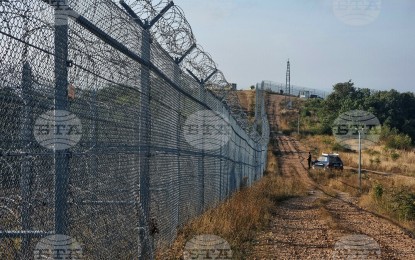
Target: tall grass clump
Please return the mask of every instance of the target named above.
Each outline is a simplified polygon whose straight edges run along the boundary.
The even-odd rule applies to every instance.
[[[163,259],[180,259],[186,242],[196,235],[203,234],[213,234],[222,237],[230,243],[233,251],[233,257],[239,259],[243,259],[245,254],[250,250],[252,244],[252,240],[257,232],[265,228],[269,222],[275,210],[276,203],[285,199],[296,196],[304,195],[306,189],[294,179],[285,178],[278,173],[277,162],[270,149],[268,155],[268,168],[264,177],[250,187],[244,188],[234,194],[227,200],[218,206],[207,211],[202,215],[192,220],[180,230],[176,240],[171,248],[159,253],[158,258]]]
[[[373,187],[373,189],[370,196],[374,199],[371,202],[373,208],[379,212],[384,214],[398,221],[415,221],[415,191],[409,187],[403,186],[396,186],[385,188],[380,184],[378,184]]]

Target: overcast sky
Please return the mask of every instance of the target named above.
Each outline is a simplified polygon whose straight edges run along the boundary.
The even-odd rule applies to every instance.
[[[415,0],[174,0],[174,3],[182,8],[192,28],[197,41],[212,57],[229,82],[236,82],[240,90],[263,80],[285,83],[286,63],[289,57],[291,64],[291,84],[324,90],[331,90],[333,85],[338,82],[345,82],[351,79],[357,87],[383,90],[396,89],[400,91],[414,91],[415,81]]]

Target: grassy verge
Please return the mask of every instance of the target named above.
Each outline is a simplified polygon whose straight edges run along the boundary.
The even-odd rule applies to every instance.
[[[294,180],[283,177],[278,173],[278,168],[277,161],[270,149],[268,152],[268,166],[265,176],[251,187],[243,189],[237,192],[227,200],[214,209],[209,210],[202,215],[194,219],[180,230],[176,240],[172,246],[167,250],[158,253],[158,259],[181,259],[183,248],[188,240],[199,234],[213,234],[221,237],[228,241],[232,247],[234,259],[244,259],[252,245],[252,241],[256,233],[267,226],[275,209],[276,203],[288,198],[305,194],[306,189]]]
[[[411,150],[399,150],[386,148],[384,145],[378,145],[372,147],[369,149],[362,151],[362,164],[363,168],[372,170],[388,172],[389,173],[396,173],[405,175],[415,177],[415,152]],[[337,152],[341,154],[341,157],[345,165],[357,168],[358,166],[358,154],[359,153],[345,150],[342,146],[338,144],[333,136],[327,136],[317,135],[313,136],[302,137],[302,142],[308,144],[310,150],[313,151],[313,158],[317,158],[322,152]]]
[[[378,177],[373,179],[371,183],[371,188],[367,193],[361,194],[359,202],[361,206],[375,212],[388,217],[406,228],[415,234],[415,178],[410,179],[408,178],[404,179],[401,177],[388,177],[383,179]]]
[[[362,175],[362,192],[359,191],[359,179],[356,173],[352,171],[334,172],[329,172],[313,170],[310,175],[314,181],[318,183],[331,194],[335,191],[339,191],[346,192],[357,198],[359,206],[368,210],[384,216],[415,234],[415,178],[400,176],[392,176]]]
[[[361,193],[359,190],[359,179],[355,170],[333,171],[321,171],[314,170],[309,173],[313,180],[321,185],[331,193],[334,191],[341,191],[346,192],[357,198],[360,206],[371,211],[384,216],[398,224],[406,228],[413,233],[415,233],[415,178],[397,175],[387,176],[383,176],[374,174],[362,175],[361,187],[362,187]],[[388,153],[380,151],[380,147],[375,147],[371,150],[363,152],[363,168],[377,170],[393,172],[388,170],[399,168],[398,164],[406,165],[409,161],[410,166],[403,167],[412,171],[415,166],[411,164],[414,156],[407,151],[394,151],[400,154],[397,160],[387,159]],[[319,136],[306,138],[310,147],[314,147],[314,152],[316,156],[322,152],[333,152],[332,148],[336,146],[331,137]],[[355,153],[343,151],[340,154],[345,164],[353,167],[357,157]],[[384,159],[375,165],[369,161],[372,156],[380,156]],[[406,172],[408,176],[414,176],[408,172]],[[401,170],[401,174],[406,173]]]

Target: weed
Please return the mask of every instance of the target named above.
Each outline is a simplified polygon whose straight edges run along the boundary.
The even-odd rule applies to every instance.
[[[378,200],[382,198],[383,193],[384,189],[383,191],[383,186],[380,184],[376,184],[373,188],[373,192],[376,200]]]
[[[173,245],[168,249],[159,251],[157,258],[164,259],[180,259],[184,245],[189,240],[194,236],[200,234],[212,234],[220,236],[229,242],[233,251],[233,257],[237,259],[243,259],[246,254],[250,249],[252,244],[251,240],[255,233],[267,226],[274,212],[276,203],[291,197],[305,195],[307,189],[300,183],[294,179],[280,176],[277,161],[271,149],[268,149],[268,157],[267,174],[252,186],[243,189],[235,193],[226,201],[222,203],[217,207],[209,210],[202,215],[194,219],[183,227],[180,231]]]
[[[391,155],[390,154],[392,160],[395,161],[401,156],[397,153],[396,152],[392,152]]]
[[[389,199],[392,206],[392,211],[396,214],[399,219],[406,220],[415,220],[415,193],[410,191],[408,188],[405,188],[401,189],[393,190]]]

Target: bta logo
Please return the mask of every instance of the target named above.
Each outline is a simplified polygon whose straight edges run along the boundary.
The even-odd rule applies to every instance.
[[[381,9],[381,0],[336,0],[335,3],[336,7],[340,10],[345,10],[364,11],[371,11],[375,10],[376,11]]]
[[[188,249],[187,251],[189,254],[190,259],[232,259],[232,250],[230,249]]]
[[[335,120],[333,125],[332,130],[337,142],[342,145],[346,148],[354,150],[358,150],[359,133],[362,147],[364,149],[371,145],[375,144],[379,139],[381,130],[381,126],[379,121],[377,117],[370,113],[365,111],[357,110],[353,110],[342,114]]]
[[[333,252],[332,259],[381,259],[381,250],[379,245],[376,240],[372,238],[365,235],[359,235],[351,235],[345,236],[340,238],[340,240],[336,242]]]
[[[369,24],[375,20],[380,15],[382,2],[381,0],[333,0],[333,11],[336,17],[341,21],[346,24],[354,26],[363,26]]]
[[[63,124],[58,124],[54,125],[50,124],[51,125],[36,125],[37,131],[36,133],[39,135],[49,135],[52,133],[55,135],[65,135],[67,136],[81,134],[80,127],[79,125]]]
[[[360,130],[361,135],[366,135],[370,133],[376,134],[380,134],[378,127],[378,125],[374,124],[370,125],[356,124],[346,125],[348,124],[344,124],[340,125],[336,125],[332,128],[335,130],[334,134],[337,135],[358,135]]]
[[[52,235],[42,238],[36,245],[34,252],[34,259],[69,259],[73,260],[78,259],[83,259],[82,248],[78,242],[74,239],[69,236],[57,234]]]
[[[195,135],[199,135],[197,134],[206,135],[219,135],[226,134],[227,132],[227,125],[221,124],[223,125],[218,125],[204,124],[200,125],[196,124],[190,124],[185,126],[186,127],[185,129],[186,133],[184,134]]]
[[[82,255],[82,250],[77,248],[73,249],[69,248],[50,248],[46,249],[35,249],[34,252],[34,259],[80,259]]]
[[[205,150],[214,150],[219,149],[227,143],[228,143],[231,133],[231,127],[229,122],[225,115],[215,111],[207,110],[201,110],[189,115],[182,128],[184,137],[188,144],[198,149]]]
[[[52,110],[45,113],[38,117],[35,123],[34,130],[34,135],[39,144],[48,149],[57,150],[62,150],[67,149],[77,144],[80,140],[82,136],[82,127],[80,119],[75,115],[67,111],[61,110]]]
[[[202,234],[204,235],[199,235],[194,237],[186,243],[184,248],[183,257],[185,260],[190,259],[232,259],[232,251],[228,242],[219,236],[207,234]]]

